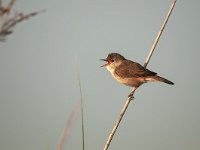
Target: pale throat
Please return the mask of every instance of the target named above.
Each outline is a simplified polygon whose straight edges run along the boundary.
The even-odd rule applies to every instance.
[[[113,68],[109,65],[107,65],[106,68],[111,74],[113,74],[115,70],[114,68]]]
[[[115,62],[115,64],[110,64],[106,65],[106,69],[113,75],[115,71],[115,70],[117,67],[118,66],[122,63],[120,60],[119,62]]]
[[[109,65],[106,66],[107,69],[111,74],[114,78],[118,80],[117,75],[116,77],[115,70],[117,68],[114,68]]]
[[[107,65],[106,67],[107,69],[111,74],[118,82],[123,83],[123,82],[120,77],[116,75],[115,70],[117,68],[110,67],[112,66]]]

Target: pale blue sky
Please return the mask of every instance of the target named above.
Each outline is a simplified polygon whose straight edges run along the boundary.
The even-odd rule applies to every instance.
[[[18,24],[14,29],[14,33],[8,37],[6,43],[0,43],[0,120],[0,150],[55,150],[56,146],[69,114],[78,103],[80,98],[76,69],[76,58],[79,65],[84,98],[85,130],[86,150],[102,150],[106,140],[131,89],[116,82],[107,70],[99,66],[103,64],[98,59],[105,58],[109,52],[117,52],[128,58],[143,64],[154,40],[167,13],[173,0],[145,0],[141,1],[125,0],[78,1],[58,0],[18,0],[14,8],[26,12],[46,9],[46,12],[35,17],[28,21]],[[196,0],[191,1],[185,0],[178,0],[177,4],[148,66],[149,69],[173,81],[176,85],[172,86],[160,83],[151,83],[143,85],[136,93],[135,100],[130,105],[110,147],[113,150],[129,149],[146,150],[200,150],[200,101],[199,86],[200,80],[199,59],[200,53],[199,38],[200,28],[199,11],[200,2]],[[79,117],[64,148],[71,150],[81,149],[81,126]]]

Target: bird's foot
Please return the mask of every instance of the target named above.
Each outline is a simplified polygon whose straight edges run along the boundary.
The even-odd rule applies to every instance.
[[[131,92],[128,96],[128,98],[134,99],[134,95],[133,97],[134,92]]]
[[[133,87],[132,91],[131,92],[128,96],[128,98],[134,99],[133,95],[138,87]]]

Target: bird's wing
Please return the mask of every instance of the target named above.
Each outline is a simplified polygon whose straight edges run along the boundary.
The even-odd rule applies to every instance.
[[[136,78],[142,77],[153,76],[157,74],[157,73],[151,71],[147,69],[146,69],[138,63],[128,60],[125,60],[127,61],[123,61],[115,70],[115,73],[119,76],[123,78],[135,77]]]

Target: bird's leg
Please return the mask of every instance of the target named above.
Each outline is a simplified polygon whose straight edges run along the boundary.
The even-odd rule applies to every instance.
[[[138,87],[133,87],[133,89],[132,89],[130,94],[127,96],[130,97],[132,100],[134,98],[133,95],[137,88]]]

